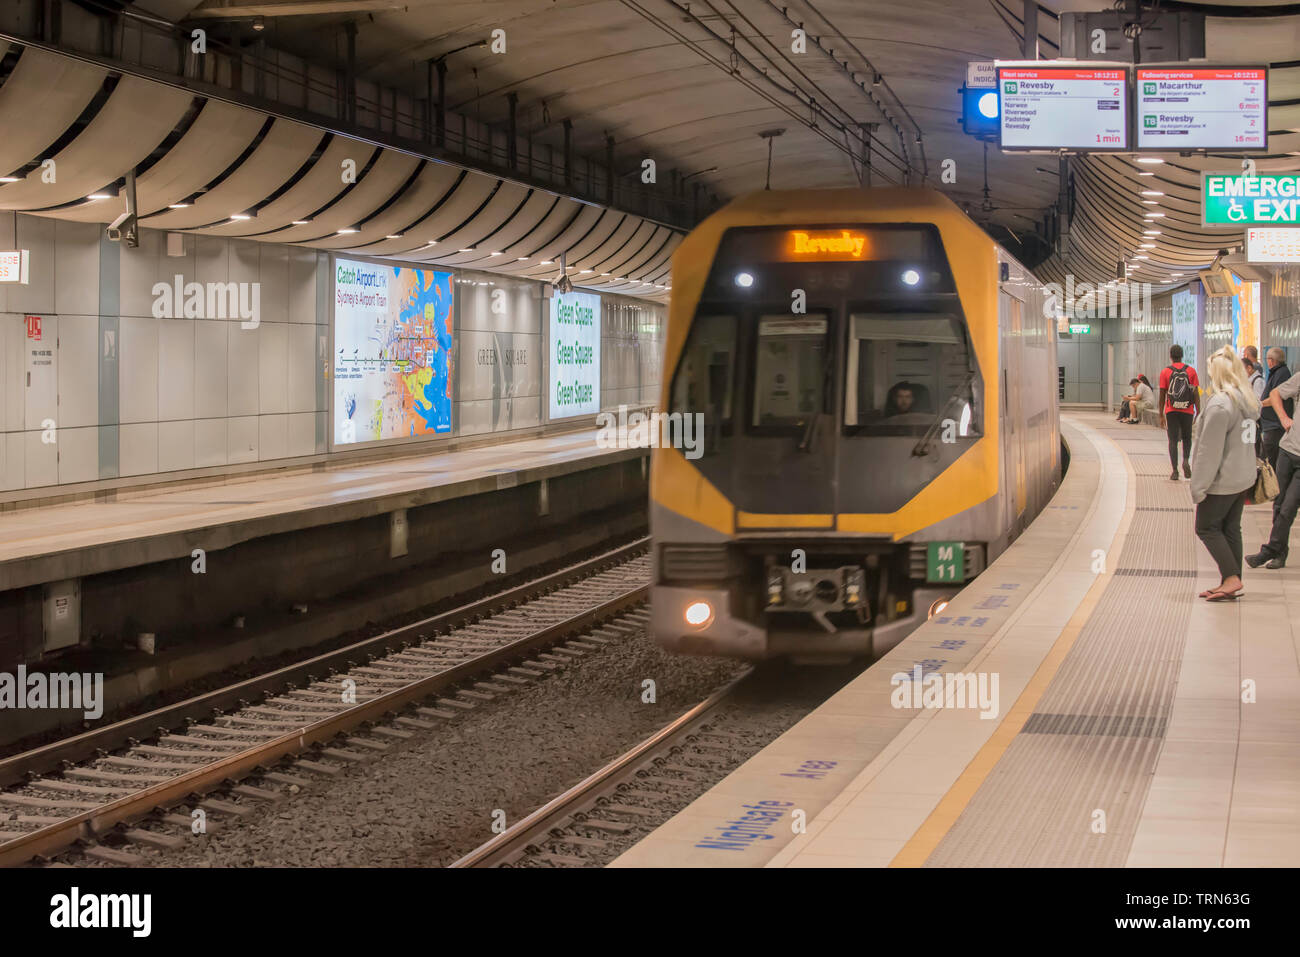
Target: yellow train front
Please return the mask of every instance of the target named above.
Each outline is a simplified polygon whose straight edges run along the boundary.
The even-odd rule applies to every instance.
[[[658,644],[678,652],[742,657],[816,659],[881,653],[899,641],[1008,546],[1047,503],[1060,480],[1055,323],[1039,282],[942,194],[926,188],[762,192],[734,201],[699,225],[675,252],[661,409],[667,435],[652,455],[651,527],[654,543],[653,631]]]

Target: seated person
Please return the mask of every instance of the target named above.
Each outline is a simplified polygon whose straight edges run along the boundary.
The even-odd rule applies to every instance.
[[[1144,409],[1153,408],[1153,393],[1151,387],[1140,377],[1136,377],[1130,380],[1130,387],[1134,389],[1131,394],[1123,396],[1121,406],[1119,421],[1131,424],[1138,424],[1141,420],[1141,413]]]

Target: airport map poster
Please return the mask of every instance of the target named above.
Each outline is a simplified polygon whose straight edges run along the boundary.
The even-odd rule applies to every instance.
[[[551,420],[579,415],[598,413],[600,405],[601,301],[597,294],[571,292],[555,294],[551,300],[549,343],[549,381],[550,385],[549,416]]]
[[[335,260],[334,307],[334,445],[340,445],[451,432],[453,274],[434,270],[373,264],[339,258]]]
[[[1181,345],[1184,351],[1183,362],[1194,367],[1196,366],[1198,333],[1197,328],[1197,297],[1188,291],[1182,290],[1174,293],[1172,297],[1172,337],[1173,343]]]

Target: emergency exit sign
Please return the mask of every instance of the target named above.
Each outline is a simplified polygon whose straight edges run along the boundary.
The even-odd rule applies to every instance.
[[[1202,221],[1205,226],[1300,226],[1300,172],[1244,174],[1202,173]]]

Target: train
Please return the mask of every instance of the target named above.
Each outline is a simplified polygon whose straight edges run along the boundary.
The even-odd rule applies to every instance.
[[[1054,495],[1062,474],[1054,302],[1034,275],[942,193],[922,187],[761,191],[733,200],[690,231],[674,254],[660,406],[665,422],[698,422],[652,449],[649,523],[653,542],[652,629],[655,642],[671,652],[751,659],[838,660],[881,655],[935,613],[1018,537]]]

